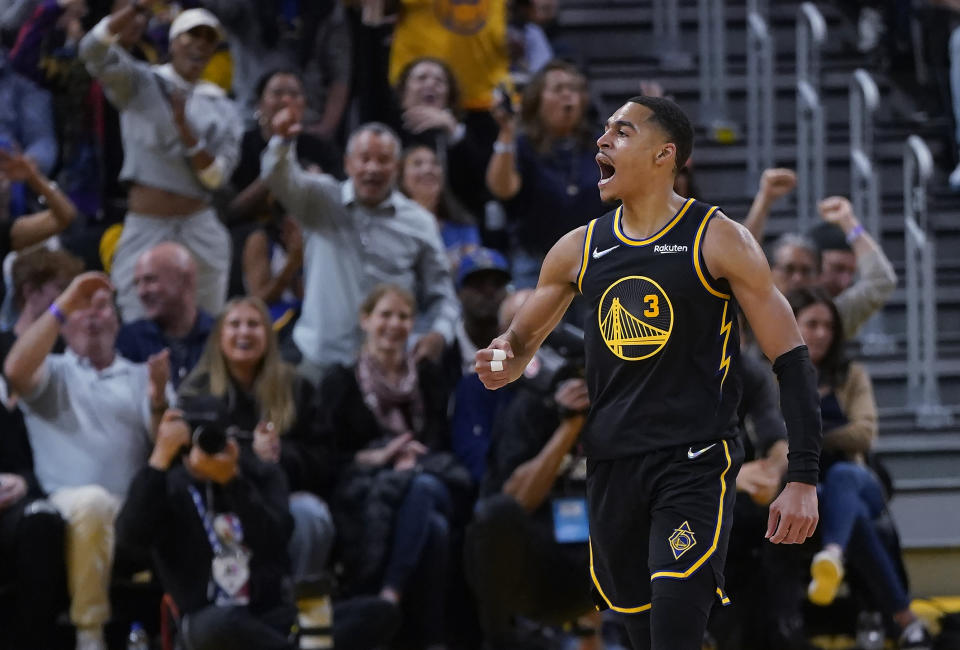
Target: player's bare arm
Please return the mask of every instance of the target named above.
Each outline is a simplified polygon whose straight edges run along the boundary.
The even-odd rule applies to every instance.
[[[583,258],[583,249],[586,230],[584,226],[567,233],[549,251],[543,263],[537,287],[519,310],[507,331],[492,341],[488,347],[477,351],[475,359],[475,368],[482,383],[490,390],[497,389],[519,378],[530,360],[547,336],[559,322],[575,295],[577,277]]]
[[[789,305],[783,296],[774,286],[768,264],[758,244],[744,227],[721,215],[710,222],[703,244],[703,255],[708,270],[713,277],[727,280],[751,327],[764,354],[774,362],[781,385],[781,404],[790,438],[793,466],[788,472],[788,485],[770,507],[767,536],[773,543],[801,543],[814,532],[818,519],[815,470],[812,466],[818,456],[820,434],[818,400],[815,378],[802,338]]]

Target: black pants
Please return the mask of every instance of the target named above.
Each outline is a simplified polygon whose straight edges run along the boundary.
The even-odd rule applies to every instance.
[[[465,556],[467,578],[476,595],[485,640],[492,648],[508,648],[512,635],[512,617],[518,615],[547,624],[559,624],[574,619],[594,609],[590,593],[588,554],[585,544],[557,544],[551,530],[539,524],[510,496],[498,495],[480,501],[476,507],[474,521],[467,530]]]
[[[2,606],[0,618],[0,648],[32,649],[45,650],[54,647],[53,637],[57,615],[68,605],[64,549],[64,522],[54,508],[47,501],[28,501],[24,499],[0,513],[0,591],[10,590],[10,596]]]
[[[269,611],[256,614],[251,613],[247,607],[223,607],[212,605],[184,617],[181,625],[183,646],[187,650],[220,650],[228,648],[232,650],[296,650],[296,645],[291,634],[292,627],[296,619],[296,609],[292,606],[279,606]]]

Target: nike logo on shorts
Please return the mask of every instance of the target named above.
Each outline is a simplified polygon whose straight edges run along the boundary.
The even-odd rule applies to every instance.
[[[709,450],[717,444],[715,443],[712,444],[698,451],[694,451],[692,447],[688,449],[687,453],[688,459],[694,459],[698,457]]]
[[[604,256],[611,252],[615,249],[619,247],[619,244],[609,248],[599,252],[597,248],[595,248],[592,254],[594,259],[599,259]]]

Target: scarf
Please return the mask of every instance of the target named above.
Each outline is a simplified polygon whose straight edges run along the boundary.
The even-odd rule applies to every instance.
[[[373,413],[381,427],[393,435],[412,434],[416,437],[422,430],[424,423],[424,408],[415,365],[411,357],[407,358],[405,371],[396,383],[391,382],[378,362],[364,350],[360,355],[356,370],[357,379],[364,401]]]

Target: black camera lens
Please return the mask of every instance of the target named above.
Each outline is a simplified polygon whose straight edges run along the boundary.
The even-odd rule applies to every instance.
[[[217,454],[225,449],[227,441],[227,434],[225,430],[218,426],[207,424],[201,424],[194,429],[193,436],[193,443],[197,446],[205,453],[209,455]]]

